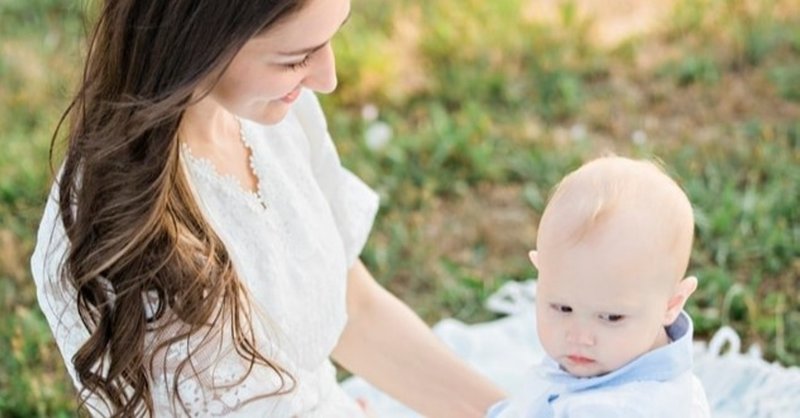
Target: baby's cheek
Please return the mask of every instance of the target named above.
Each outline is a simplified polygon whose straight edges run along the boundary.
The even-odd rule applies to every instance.
[[[538,311],[536,317],[536,327],[538,334],[539,332],[540,337],[544,335],[549,335],[553,326],[553,322],[549,317],[548,319],[547,315],[543,312]]]
[[[538,336],[541,343],[546,352],[550,355],[553,356],[558,344],[557,341],[557,337],[554,332],[554,326],[545,319],[539,319],[537,326]]]

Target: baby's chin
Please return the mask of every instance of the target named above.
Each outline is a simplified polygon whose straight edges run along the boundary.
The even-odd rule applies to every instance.
[[[574,377],[585,378],[598,377],[609,373],[609,370],[608,370],[597,362],[585,365],[578,365],[572,364],[567,360],[559,363],[562,369]]]

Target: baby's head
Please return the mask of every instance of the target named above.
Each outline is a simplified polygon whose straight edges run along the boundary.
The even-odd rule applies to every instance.
[[[583,377],[600,375],[615,370],[647,352],[668,343],[664,327],[675,321],[688,297],[697,286],[695,277],[684,278],[692,245],[694,224],[691,204],[681,188],[657,166],[650,162],[616,157],[605,157],[589,162],[564,178],[556,189],[542,216],[537,237],[537,250],[530,255],[539,272],[537,291],[537,318],[538,334],[546,352],[571,374]]]

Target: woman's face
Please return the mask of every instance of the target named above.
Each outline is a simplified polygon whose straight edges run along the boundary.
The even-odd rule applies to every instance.
[[[301,88],[307,88],[320,93],[331,93],[337,85],[334,56],[331,46],[331,39],[348,17],[350,10],[350,0],[310,0],[304,8],[247,42],[237,54],[210,93],[210,98],[234,115],[263,124],[274,124],[280,122],[299,95]]]

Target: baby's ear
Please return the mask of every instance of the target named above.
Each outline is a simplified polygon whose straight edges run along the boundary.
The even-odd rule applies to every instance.
[[[665,326],[671,325],[676,319],[683,309],[686,302],[691,294],[696,290],[698,282],[696,277],[690,276],[681,280],[676,286],[673,294],[668,301],[667,310],[665,314],[664,321]]]
[[[529,258],[533,265],[538,269],[538,253],[536,250],[532,250],[528,253],[529,257]]]

